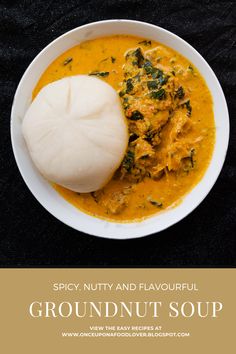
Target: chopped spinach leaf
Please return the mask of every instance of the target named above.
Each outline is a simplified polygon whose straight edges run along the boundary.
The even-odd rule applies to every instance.
[[[192,108],[190,102],[190,100],[187,101],[182,104],[181,103],[181,107],[185,107],[187,110],[187,116],[191,117],[189,116],[191,116]]]
[[[159,85],[158,81],[152,80],[154,81],[147,81],[147,86],[149,90],[154,90],[158,89]]]
[[[73,60],[73,58],[72,57],[68,57],[68,58],[64,60],[63,65],[65,66],[72,62]]]
[[[126,59],[130,57],[133,59],[132,63],[133,65],[137,65],[140,68],[142,65],[144,60],[144,56],[143,56],[141,48],[137,48],[137,49],[130,51],[126,54]]]
[[[157,70],[157,76],[156,76],[160,83],[162,85],[166,84],[168,80],[169,76],[164,74],[162,70],[158,69]]]
[[[150,200],[149,202],[153,205],[158,207],[162,207],[162,203],[155,200]]]
[[[137,134],[133,133],[131,133],[129,137],[129,143],[130,143],[136,140],[139,136]]]
[[[153,70],[151,74],[151,75],[153,79],[157,79],[158,77],[158,69],[154,68],[153,69]]]
[[[182,86],[178,87],[178,88],[175,94],[175,98],[177,98],[182,99],[185,95],[185,94],[184,90]]]
[[[137,110],[136,110],[132,112],[130,117],[128,118],[131,120],[135,121],[139,120],[143,120],[144,118],[143,114]]]
[[[195,149],[192,148],[190,151],[190,159],[192,169],[194,166],[194,161],[193,157],[195,153]]]
[[[151,44],[151,40],[142,40],[144,41],[138,42],[138,44],[142,44],[146,46],[150,46]]]
[[[164,74],[163,71],[157,68],[153,67],[152,63],[150,61],[146,61],[143,66],[147,74],[152,76],[153,79],[158,79],[158,80],[161,86],[167,83],[169,76]]]
[[[188,70],[193,73],[194,71],[194,69],[192,65],[189,65]]]
[[[115,63],[116,59],[115,57],[111,56],[111,62],[114,63]]]
[[[132,80],[130,77],[126,82],[126,93],[128,93],[132,92],[132,91],[134,87],[132,81]]]
[[[100,72],[95,71],[88,74],[91,76],[106,77],[109,75],[109,72],[106,71]]]
[[[126,90],[122,90],[119,92],[119,96],[122,97],[126,94]]]
[[[138,74],[134,76],[133,79],[137,80],[139,83],[141,78],[140,74]]]
[[[125,156],[122,163],[122,167],[129,172],[131,169],[134,163],[134,152],[130,150],[129,149]]]
[[[134,52],[135,53],[133,53],[137,60],[137,63],[138,67],[141,67],[142,63],[143,65],[144,58],[142,53],[141,48],[137,48]]]
[[[144,68],[147,74],[152,74],[154,69],[154,68],[151,62],[147,60],[146,60],[144,64],[143,63],[143,68]]]
[[[123,100],[123,106],[125,110],[129,108],[130,106],[128,97],[125,97]]]
[[[105,58],[100,61],[100,63],[101,63],[108,60],[108,57]]]
[[[126,110],[129,108],[130,108],[130,104],[124,104],[123,106],[125,111]]]
[[[192,108],[190,104],[190,100],[188,100],[185,104],[185,105],[187,109],[187,115],[190,116],[191,116]]]
[[[150,196],[148,198],[147,196],[147,201],[153,205],[157,207],[161,207],[164,205],[160,202],[155,200]]]
[[[165,99],[166,95],[166,92],[163,88],[157,91],[153,91],[150,93],[150,97],[154,99],[162,100]]]

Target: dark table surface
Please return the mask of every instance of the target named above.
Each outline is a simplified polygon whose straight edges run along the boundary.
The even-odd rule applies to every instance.
[[[1,204],[0,223],[0,263],[2,267],[118,267],[226,267],[234,267],[236,263],[235,221],[236,217],[236,119],[235,115],[236,107],[235,93],[236,89],[236,48],[236,1],[230,1],[149,1],[118,0],[78,1],[69,0],[63,1],[8,1],[0,1],[0,102],[1,112],[0,127],[1,131],[0,146],[0,200]],[[135,240],[117,241],[93,237],[76,231],[66,226],[54,218],[37,202],[24,183],[17,168],[12,151],[9,131],[11,106],[15,90],[23,73],[32,60],[49,42],[70,29],[94,21],[114,18],[126,18],[146,21],[163,27],[182,37],[197,49],[208,62],[215,72],[223,88],[228,104],[231,122],[231,134],[229,148],[225,164],[217,182],[208,196],[194,212],[176,225],[158,234]]]

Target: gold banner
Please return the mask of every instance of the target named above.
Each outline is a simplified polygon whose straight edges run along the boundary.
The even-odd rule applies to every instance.
[[[1,353],[22,353],[26,354],[51,353],[152,353],[228,353],[234,352],[235,322],[235,269],[230,269],[0,269],[1,285],[0,324],[1,332]]]

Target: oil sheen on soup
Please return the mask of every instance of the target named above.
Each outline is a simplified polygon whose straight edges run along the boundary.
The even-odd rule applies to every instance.
[[[204,174],[211,159],[215,140],[215,130],[212,99],[208,88],[203,78],[195,67],[184,57],[177,52],[157,42],[127,35],[117,35],[110,37],[105,37],[84,42],[70,49],[55,60],[42,75],[33,93],[33,99],[42,88],[49,83],[67,76],[82,74],[94,75],[112,86],[119,94],[127,120],[129,132],[129,142],[127,151],[122,163],[110,182],[101,190],[92,193],[80,194],[68,190],[58,185],[53,185],[56,190],[68,201],[81,210],[91,215],[115,221],[137,221],[179,204],[184,196],[197,184]]]

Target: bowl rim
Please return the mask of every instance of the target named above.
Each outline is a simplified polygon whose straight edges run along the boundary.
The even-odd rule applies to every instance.
[[[206,197],[214,185],[222,169],[225,160],[229,142],[229,138],[230,126],[228,109],[226,100],[221,86],[214,72],[207,62],[198,51],[182,38],[175,34],[159,26],[146,22],[127,19],[111,19],[88,23],[77,27],[64,33],[52,41],[45,47],[41,50],[26,69],[17,87],[14,97],[11,112],[10,128],[12,149],[19,170],[24,181],[31,192],[37,200],[46,210],[60,221],[76,230],[87,234],[104,238],[117,239],[131,239],[148,236],[156,233],[156,234],[172,226],[182,220],[192,212]],[[159,228],[149,226],[148,231],[144,232],[140,226],[140,231],[133,231],[131,226],[136,224],[140,225],[147,221],[149,225],[159,214],[155,214],[147,218],[143,221],[122,223],[105,220],[80,212],[86,217],[99,220],[106,224],[102,232],[99,230],[91,230],[93,227],[82,225],[79,226],[58,214],[53,207],[47,204],[33,188],[22,167],[18,154],[18,148],[14,140],[14,130],[13,121],[16,114],[15,110],[16,100],[21,91],[21,89],[28,72],[32,69],[34,65],[39,59],[49,48],[53,46],[63,38],[70,35],[79,30],[92,27],[96,25],[118,23],[118,22],[138,25],[147,26],[155,31],[157,30],[181,42],[190,50],[193,52],[194,56],[197,56],[210,73],[216,84],[220,96],[224,111],[224,115],[226,123],[225,130],[225,136],[223,144],[223,151],[217,168],[210,180],[207,187],[200,198],[178,216],[172,214],[172,220],[168,222],[163,226]],[[112,225],[118,225],[117,230],[109,228],[108,233],[105,229],[107,228],[107,224]],[[171,211],[179,208],[179,205],[171,209],[163,211],[168,215]],[[203,180],[209,167],[209,165],[200,180],[194,188]],[[191,189],[184,198],[191,193]],[[209,164],[212,162],[213,154]],[[212,90],[208,87],[211,93],[212,95]],[[166,44],[160,41],[160,43]]]

